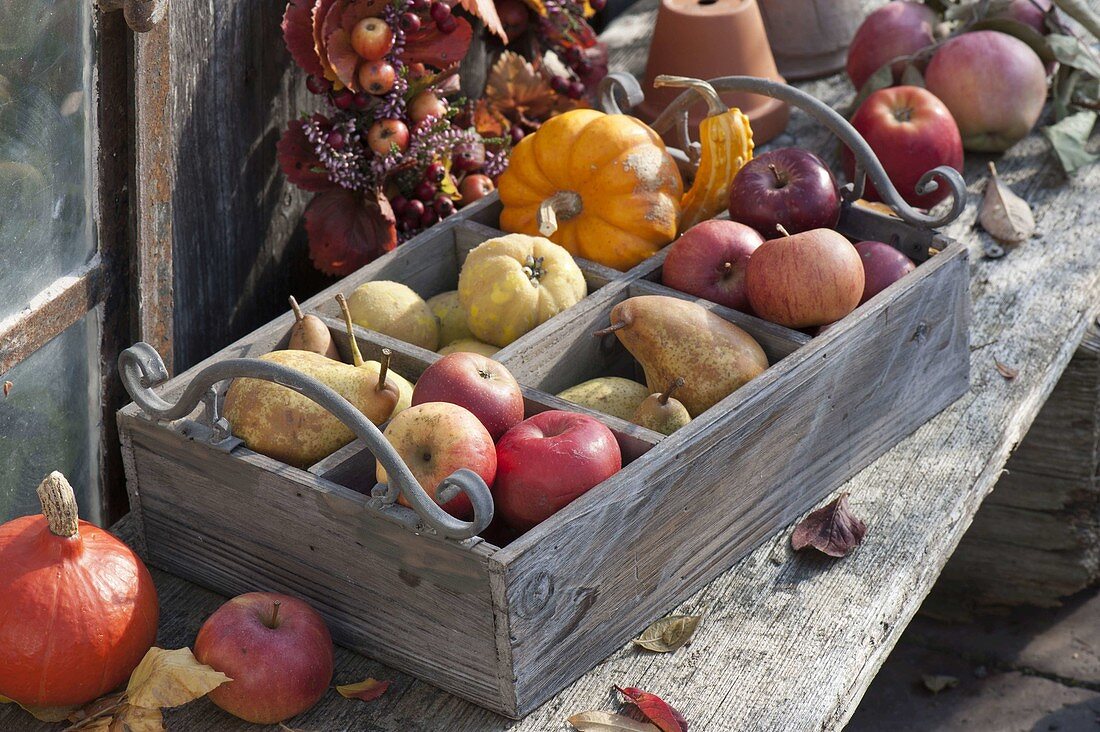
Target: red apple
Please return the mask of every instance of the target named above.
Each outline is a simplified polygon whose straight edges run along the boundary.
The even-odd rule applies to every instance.
[[[956,121],[966,150],[985,152],[1002,152],[1027,135],[1039,119],[1047,99],[1047,77],[1043,63],[1030,46],[1015,37],[995,31],[976,31],[953,37],[937,50],[926,70],[925,81],[928,90],[942,100]]]
[[[749,307],[744,285],[745,269],[751,255],[764,240],[755,229],[734,221],[712,219],[693,226],[670,246],[662,270],[662,283],[669,287],[737,310],[746,311]]]
[[[916,191],[916,184],[928,170],[943,165],[962,171],[963,151],[959,129],[946,106],[927,90],[911,85],[878,90],[869,96],[852,117],[851,122],[866,140],[882,164],[889,178],[904,200],[915,207],[930,208],[948,195],[949,187],[941,184],[936,191],[919,196]],[[850,181],[854,173],[854,158],[846,146],[842,152],[844,170]],[[869,178],[864,196],[868,200],[881,200]]]
[[[847,64],[847,73],[858,91],[875,71],[896,58],[913,54],[934,42],[934,29],[938,21],[936,13],[929,7],[920,2],[889,2],[868,15],[856,32],[849,46]],[[894,62],[892,68],[895,82],[899,80],[906,65],[905,61]]]
[[[1011,19],[1027,25],[1039,33],[1045,35],[1049,33],[1045,20],[1052,7],[1052,0],[1012,0],[1007,7],[992,13],[991,17]]]
[[[361,90],[373,95],[380,95],[388,93],[393,87],[398,74],[391,64],[383,60],[378,60],[363,64],[358,71],[358,80]]]
[[[590,489],[618,472],[622,467],[620,450],[614,434],[602,423],[589,416],[567,411],[552,410],[537,414],[515,426],[504,435],[497,446],[498,472],[493,492],[497,510],[508,524],[518,530],[524,531],[538,524]]]
[[[494,441],[498,440],[506,431],[524,419],[524,400],[519,384],[503,365],[479,353],[457,352],[446,355],[427,368],[415,384],[411,404],[416,405],[431,402],[448,402],[464,407],[476,416],[488,431]]]
[[[360,20],[352,29],[350,41],[353,49],[360,56],[369,61],[378,60],[384,57],[393,47],[393,32],[389,25],[380,17],[371,17]]]
[[[491,487],[497,472],[497,454],[492,437],[475,415],[463,407],[445,402],[429,402],[407,408],[392,419],[383,434],[394,447],[423,489],[438,503],[437,491],[442,481],[459,469],[466,468],[478,474]],[[472,505],[468,496],[460,493],[441,507],[457,518],[468,519],[472,517]],[[380,462],[375,473],[379,483],[388,483],[388,474]],[[402,495],[398,502],[409,505]]]
[[[459,186],[459,190],[462,205],[467,205],[483,198],[493,192],[495,189],[492,179],[485,175],[481,174],[473,174],[465,176]]]
[[[818,228],[827,228],[835,226],[839,218],[841,199],[835,178],[823,161],[813,153],[799,148],[784,148],[765,153],[749,161],[736,174],[729,188],[729,210],[731,219],[753,227],[767,239],[780,237],[777,225],[781,225],[791,234]]]
[[[200,630],[194,644],[194,654],[197,660],[232,678],[208,694],[209,698],[219,707],[240,719],[257,724],[275,724],[301,713],[315,705],[327,689],[333,676],[334,660],[333,644],[328,630],[321,616],[302,600],[283,594],[254,592],[241,595],[226,602],[207,619]]]
[[[860,304],[865,302],[899,279],[915,269],[915,264],[905,255],[887,243],[876,241],[862,241],[854,245],[863,263],[865,279],[864,289]]]
[[[749,300],[756,314],[767,320],[791,328],[805,328],[827,324],[841,319],[858,306],[865,286],[864,270],[860,255],[845,237],[831,229],[818,229],[768,241],[761,245],[750,259],[746,274],[746,283]]]
[[[391,145],[395,145],[401,151],[405,150],[408,146],[410,135],[408,128],[400,119],[384,119],[374,123],[368,131],[368,145],[377,155],[388,155],[391,150]]]

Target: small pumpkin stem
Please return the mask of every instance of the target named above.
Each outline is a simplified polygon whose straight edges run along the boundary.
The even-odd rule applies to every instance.
[[[583,209],[583,201],[579,194],[573,191],[559,191],[552,196],[542,201],[537,212],[537,223],[541,236],[551,237],[559,229],[559,220],[567,221],[579,215]]]
[[[708,109],[708,116],[714,116],[727,112],[728,108],[711,84],[703,80],[687,77],[671,75],[658,75],[653,82],[654,88],[673,87],[694,89],[706,101]]]
[[[380,366],[378,382],[376,386],[376,391],[382,391],[385,386],[392,353],[391,349],[383,348],[381,352]]]
[[[342,293],[338,293],[335,297],[341,308],[345,322],[346,330],[348,336],[349,346],[352,356],[354,366],[358,367],[363,364],[363,359],[358,346],[354,334],[352,318],[350,312],[346,299]]]
[[[776,224],[776,228],[782,235],[786,237],[790,237],[791,235],[785,227],[781,224]]]
[[[304,315],[296,299],[292,296],[289,296],[289,302],[290,306],[294,314],[295,318],[298,323],[302,322],[304,318]]]
[[[628,325],[627,321],[619,321],[621,322],[612,323],[609,327],[594,332],[593,337],[601,337],[612,333]]]
[[[659,405],[667,405],[669,399],[675,391],[683,386],[685,382],[684,377],[677,377],[658,398]]]
[[[46,517],[50,531],[55,535],[67,538],[78,536],[79,532],[78,515],[78,507],[73,489],[63,474],[54,470],[42,480],[36,490],[42,506],[42,513]]]

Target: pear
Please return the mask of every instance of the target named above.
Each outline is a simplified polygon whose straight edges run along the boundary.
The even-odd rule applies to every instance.
[[[363,327],[421,347],[433,351],[440,347],[439,324],[430,307],[417,293],[404,284],[391,281],[371,281],[357,287],[347,299],[354,322]]]
[[[466,311],[461,305],[457,289],[438,294],[427,300],[427,304],[432,311],[439,324],[439,342],[440,346],[446,346],[460,340],[474,338],[468,326]]]
[[[495,346],[480,341],[471,337],[457,340],[438,350],[439,355],[446,355],[458,352],[467,352],[476,353],[488,357],[493,357],[500,349]]]
[[[650,394],[650,389],[644,385],[630,379],[618,377],[598,377],[570,387],[561,392],[557,396],[567,401],[599,411],[625,420],[630,421],[639,405]]]
[[[629,298],[617,304],[611,311],[611,326],[595,334],[602,335],[612,332],[643,367],[650,392],[659,392],[680,375],[686,375],[686,383],[679,391],[678,398],[694,418],[764,371],[769,364],[762,348],[748,333],[698,304],[676,297],[647,295]]]
[[[316,315],[304,315],[298,303],[294,297],[290,295],[289,302],[295,317],[295,323],[291,329],[287,350],[296,350],[311,351],[336,360],[340,360],[339,354],[328,328]]]
[[[233,381],[225,397],[224,413],[232,426],[233,433],[251,450],[299,468],[306,469],[352,441],[355,436],[348,427],[311,399],[288,388],[266,380],[239,378]],[[310,351],[280,350],[260,356],[261,360],[281,364],[318,379],[348,400],[376,425],[390,418],[399,397],[396,387],[387,381],[380,390],[377,370],[354,367]]]
[[[664,392],[652,394],[642,402],[634,413],[632,419],[634,423],[646,428],[669,436],[676,430],[686,425],[691,421],[691,417],[685,406],[679,401],[672,397],[673,392],[682,387],[686,381],[681,377],[677,377],[667,388]]]
[[[391,385],[397,389],[399,396],[398,400],[391,414],[390,419],[411,406],[413,384],[395,371],[390,369],[389,365],[392,353],[388,348],[382,348],[382,361],[364,361],[355,338],[349,305],[347,301],[342,294],[337,294],[336,299],[342,310],[353,366],[364,369],[369,372],[377,375],[377,386],[391,382],[387,386]]]

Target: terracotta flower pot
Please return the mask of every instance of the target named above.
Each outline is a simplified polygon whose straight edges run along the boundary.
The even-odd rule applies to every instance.
[[[653,119],[683,91],[679,89],[655,89],[651,83],[658,74],[669,74],[705,79],[735,75],[747,75],[782,81],[771,52],[757,0],[662,0],[658,13],[643,85],[646,100],[635,110],[644,118]],[[786,126],[789,116],[788,104],[768,97],[733,92],[721,94],[727,105],[739,107],[750,119],[756,144],[760,144],[778,135]],[[689,120],[693,127],[705,116],[705,107],[701,103],[692,107]]]
[[[779,70],[787,80],[807,79],[827,75],[845,68],[848,46],[864,16],[862,0],[760,0],[760,7],[772,52]]]

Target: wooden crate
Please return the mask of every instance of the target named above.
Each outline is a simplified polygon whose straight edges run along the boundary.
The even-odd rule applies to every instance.
[[[624,452],[624,469],[518,539],[500,548],[480,538],[456,541],[416,534],[369,505],[375,458],[357,442],[303,471],[239,447],[227,453],[181,435],[175,427],[147,419],[133,403],[118,415],[131,501],[151,563],[225,594],[272,589],[305,597],[326,617],[336,641],[506,716],[522,717],[805,511],[966,391],[969,365],[967,249],[957,243],[868,210],[845,207],[839,229],[852,237],[891,241],[923,264],[816,339],[710,303],[712,311],[738,324],[762,343],[772,365],[764,373],[669,437],[559,400],[551,394],[587,378],[605,374],[637,375],[639,367],[614,337],[593,338],[615,303],[635,294],[682,295],[659,285],[660,254],[624,274],[581,261],[591,292],[587,298],[500,351],[497,356],[525,386],[528,413],[563,407],[593,415],[614,430]],[[333,296],[372,279],[400,279],[424,296],[454,288],[464,255],[477,243],[494,236],[499,204],[493,196],[420,236],[304,303],[340,334]],[[257,356],[285,345],[292,318],[288,313],[160,387],[161,395],[173,400],[202,368],[230,357]],[[414,380],[438,355],[368,330],[357,328],[356,337],[367,359],[390,347],[396,371]]]

